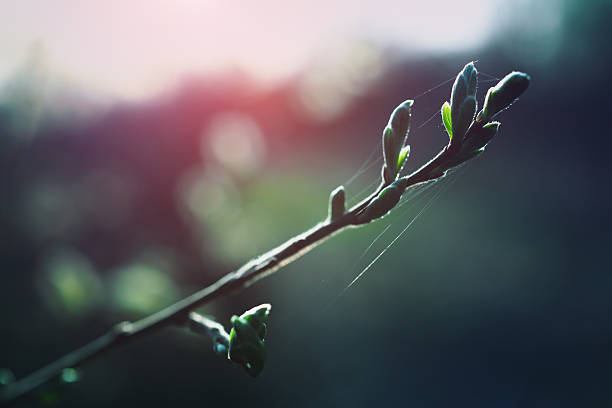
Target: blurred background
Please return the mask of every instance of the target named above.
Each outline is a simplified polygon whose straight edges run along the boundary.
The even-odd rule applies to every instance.
[[[416,167],[447,143],[438,110],[449,97],[452,80],[467,61],[478,60],[480,97],[511,69],[529,72],[533,83],[517,104],[499,116],[502,126],[486,153],[383,220],[361,229],[346,231],[264,281],[201,309],[228,326],[230,317],[265,301],[273,304],[269,327],[267,367],[256,380],[214,356],[209,340],[179,329],[162,331],[114,351],[82,368],[80,382],[66,388],[49,388],[24,404],[74,407],[165,406],[367,407],[385,405],[425,407],[599,407],[612,405],[612,280],[607,252],[610,248],[610,137],[602,121],[610,116],[610,51],[612,4],[609,0],[422,1],[312,2],[187,0],[119,1],[25,1],[0,3],[0,364],[19,378],[100,335],[118,321],[139,319],[210,283],[247,261],[325,218],[329,191],[345,182],[350,204],[365,196],[380,174],[380,134],[394,106],[414,97],[410,166]],[[431,205],[361,280],[338,298],[344,287],[431,201]],[[387,225],[390,229],[364,254],[369,244]]]

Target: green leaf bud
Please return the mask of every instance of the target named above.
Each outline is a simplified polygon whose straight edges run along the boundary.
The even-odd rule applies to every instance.
[[[404,146],[410,126],[411,108],[413,104],[413,100],[406,100],[396,107],[390,116],[387,127],[384,129],[382,138],[383,146],[384,163],[383,170],[383,179],[386,184],[391,183],[397,178],[398,168],[398,158]]]
[[[473,121],[476,113],[477,105],[476,99],[472,96],[468,96],[459,108],[457,117],[452,119],[453,134],[454,136],[451,142],[452,147],[460,145],[462,141]]]
[[[394,153],[398,154],[404,145],[410,126],[411,112],[411,108],[414,102],[413,100],[406,100],[397,106],[391,114],[388,125],[393,129],[394,137]]]
[[[473,131],[471,131],[468,139],[467,140],[467,147],[472,150],[476,150],[481,148],[485,146],[496,134],[501,123],[493,121],[495,122],[486,123],[483,127],[477,126],[474,127]]]
[[[466,137],[459,150],[438,166],[432,170],[432,174],[444,173],[451,168],[455,167],[460,164],[468,161],[483,153],[487,144],[496,134],[500,124],[499,122],[491,122],[483,125],[477,123],[470,128]]]
[[[390,185],[384,188],[368,205],[358,216],[358,220],[362,223],[366,223],[386,215],[399,201],[404,190],[401,184],[397,180]]]
[[[271,309],[271,305],[266,303],[267,304],[262,304],[252,308],[243,313],[240,317],[245,319],[257,330],[259,338],[263,340],[265,336],[266,332],[266,321],[269,315]]]
[[[445,165],[443,171],[445,171],[460,164],[468,161],[474,158],[484,152],[484,147],[476,150],[463,151],[463,150],[450,161]]]
[[[460,145],[466,132],[473,120],[476,108],[477,71],[473,62],[469,62],[458,75],[454,83],[451,94],[451,104],[450,102],[452,132],[451,145],[456,146]]]
[[[472,61],[471,63],[466,64],[462,70],[457,76],[453,85],[451,93],[451,109],[458,107],[464,102],[466,98],[470,96],[474,97],[476,96],[477,82],[477,71]]]
[[[266,357],[266,350],[264,340],[267,328],[265,322],[269,314],[271,307],[269,304],[263,304],[247,311],[240,316],[232,316],[231,320],[232,328],[230,335],[230,342],[228,354],[229,359],[241,365],[252,376],[257,376],[263,369]]]
[[[530,76],[524,73],[515,71],[508,74],[494,87],[490,88],[487,93],[484,104],[483,110],[477,119],[479,121],[487,121],[491,118],[511,105],[528,87],[530,80]]]
[[[343,186],[339,186],[330,193],[329,204],[329,209],[328,214],[329,220],[333,222],[343,216],[345,212],[345,191]]]

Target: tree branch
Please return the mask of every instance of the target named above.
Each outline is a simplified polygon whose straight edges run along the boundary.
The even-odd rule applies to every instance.
[[[483,110],[474,118],[476,108],[471,98],[475,98],[475,68],[470,62],[458,76],[451,95],[452,105],[445,104],[442,112],[450,139],[448,144],[431,160],[408,176],[398,177],[409,154],[409,146],[404,145],[409,130],[411,101],[405,101],[394,110],[383,133],[383,146],[384,160],[381,183],[372,194],[348,210],[344,212],[344,192],[342,188],[334,190],[331,197],[329,215],[327,219],[266,253],[250,261],[235,271],[228,274],[209,286],[153,314],[133,323],[125,322],[119,324],[106,334],[16,382],[8,385],[0,396],[0,401],[7,404],[14,403],[40,386],[54,379],[66,368],[79,366],[109,350],[166,326],[188,324],[191,329],[211,337],[216,353],[226,356],[230,343],[229,336],[221,324],[193,312],[196,308],[231,292],[246,288],[256,281],[269,275],[308,252],[330,237],[349,227],[357,227],[382,217],[395,207],[405,190],[416,185],[442,177],[446,171],[480,154],[497,131],[499,122],[486,122],[512,102],[526,89],[529,79],[525,74],[511,73],[488,93]]]

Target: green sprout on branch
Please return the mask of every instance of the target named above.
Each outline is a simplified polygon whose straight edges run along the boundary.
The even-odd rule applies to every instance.
[[[350,227],[357,227],[381,218],[394,209],[407,189],[443,177],[447,171],[483,153],[485,148],[498,132],[500,123],[492,120],[497,114],[512,105],[527,88],[530,81],[529,75],[519,72],[511,72],[487,92],[483,107],[478,113],[476,96],[478,72],[471,61],[459,73],[453,85],[449,101],[442,104],[441,119],[450,141],[428,162],[410,174],[401,175],[410,155],[410,146],[406,144],[414,101],[406,100],[396,107],[382,133],[383,159],[380,184],[369,196],[347,210],[344,186],[334,189],[330,195],[327,219],[224,276],[212,284],[160,311],[135,322],[124,322],[117,325],[106,334],[16,382],[8,370],[0,370],[0,402],[13,403],[30,394],[41,386],[58,379],[78,380],[75,369],[88,361],[118,346],[149,334],[158,329],[171,326],[186,327],[211,339],[214,353],[225,360],[239,364],[252,376],[260,375],[264,367],[266,356],[265,338],[267,330],[266,322],[271,308],[270,304],[263,304],[231,318],[231,329],[229,335],[222,324],[196,313],[195,309],[215,299],[245,288],[303,255],[331,236]]]

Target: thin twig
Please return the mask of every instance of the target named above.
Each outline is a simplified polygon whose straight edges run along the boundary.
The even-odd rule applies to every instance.
[[[191,311],[189,314],[188,324],[191,330],[197,333],[204,334],[211,338],[213,345],[213,351],[218,355],[228,359],[228,353],[230,340],[230,336],[225,329],[223,325],[207,317]]]

